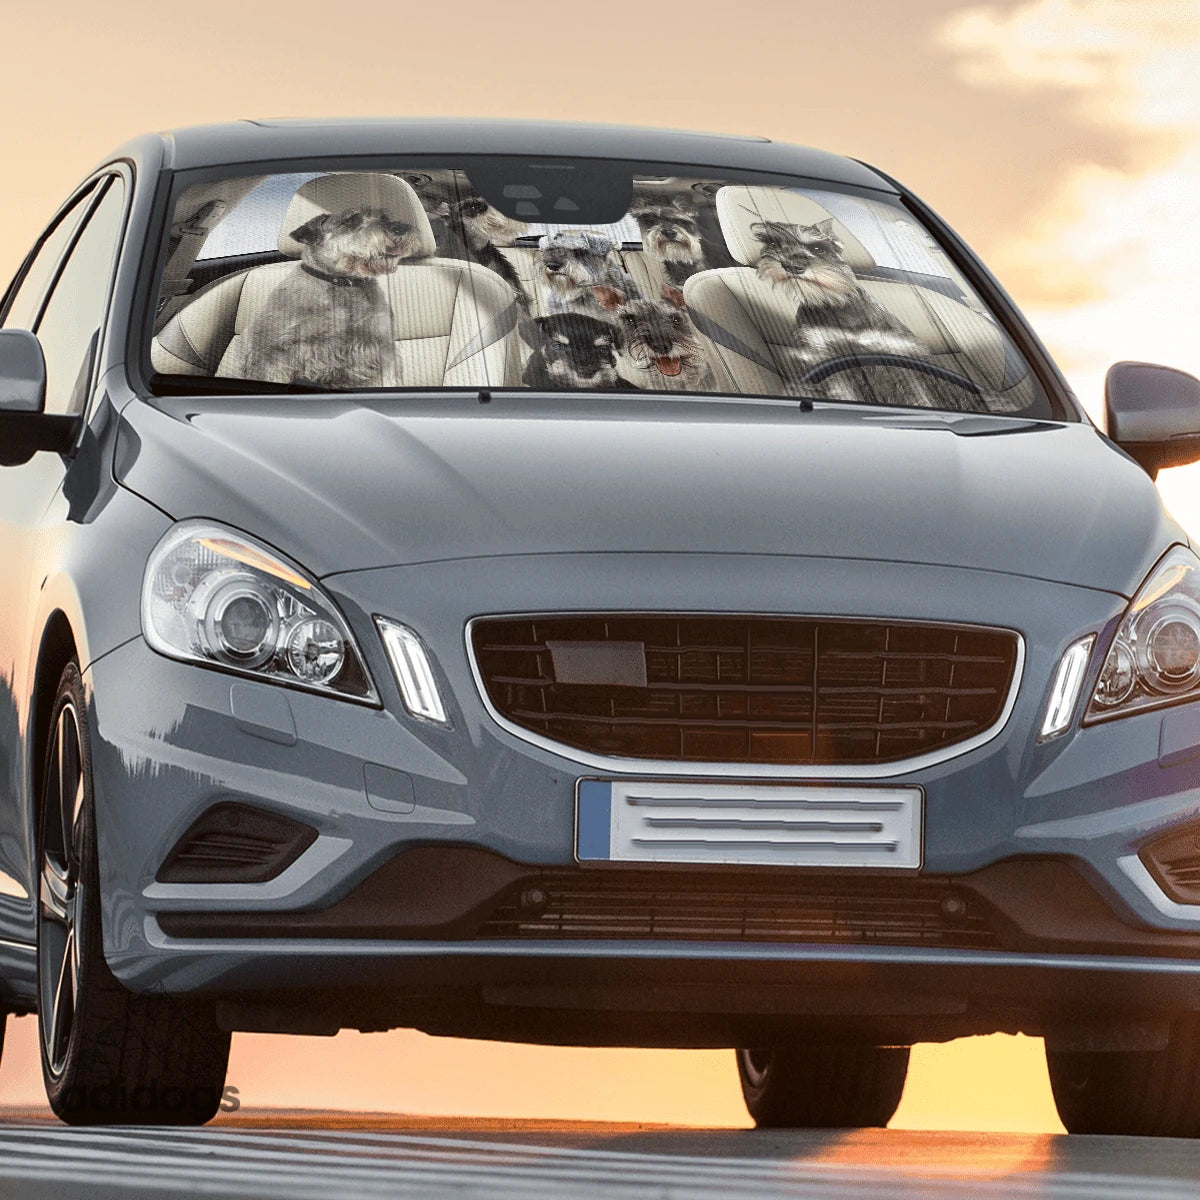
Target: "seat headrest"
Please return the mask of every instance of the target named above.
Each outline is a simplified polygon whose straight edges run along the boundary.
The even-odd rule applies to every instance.
[[[755,223],[769,221],[798,225],[814,225],[825,220],[832,220],[835,235],[843,247],[843,254],[848,264],[856,271],[872,269],[876,265],[872,256],[854,234],[827,210],[803,194],[780,187],[760,185],[725,185],[716,192],[716,208],[721,230],[730,254],[740,264],[751,266],[756,263],[762,248],[752,228]]]
[[[279,249],[282,254],[294,258],[300,257],[303,248],[290,234],[313,218],[327,213],[337,215],[349,209],[371,208],[382,210],[392,219],[410,224],[418,237],[418,248],[412,257],[428,257],[436,254],[436,241],[424,209],[414,190],[407,182],[392,175],[368,172],[355,172],[325,175],[307,182],[298,189],[290,202],[280,229]]]

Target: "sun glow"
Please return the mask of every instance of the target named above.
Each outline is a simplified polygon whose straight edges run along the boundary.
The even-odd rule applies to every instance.
[[[961,10],[940,27],[939,42],[954,55],[959,76],[971,84],[999,91],[1044,93],[1048,102],[1068,105],[1076,120],[1105,129],[1127,145],[1127,164],[1119,168],[1086,163],[1071,167],[1042,209],[1015,222],[1016,230],[993,264],[1018,297],[1090,412],[1098,420],[1102,414],[1104,371],[1117,359],[1163,362],[1200,375],[1200,340],[1195,333],[1200,304],[1200,104],[1195,65],[1200,61],[1200,6],[1170,0],[1035,0],[1014,9],[990,4]],[[1200,533],[1200,466],[1164,472],[1159,485],[1167,505],[1184,525]]]

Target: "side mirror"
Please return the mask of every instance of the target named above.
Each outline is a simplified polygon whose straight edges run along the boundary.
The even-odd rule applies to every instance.
[[[80,424],[79,416],[44,414],[46,371],[42,349],[35,335],[23,330],[0,329],[0,465],[11,466],[25,464],[37,451],[46,450],[67,453],[74,447]]]
[[[1160,469],[1188,464],[1200,459],[1200,380],[1182,371],[1158,365],[1133,362],[1119,362],[1108,370],[1105,386],[1105,416],[1109,436],[1154,478]]]

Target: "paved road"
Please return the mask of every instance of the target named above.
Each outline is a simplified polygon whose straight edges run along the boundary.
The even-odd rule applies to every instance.
[[[1200,1195],[1200,1143],[1167,1140],[877,1131],[776,1133],[573,1123],[476,1121],[288,1111],[230,1115],[201,1130],[72,1130],[30,1112],[0,1109],[0,1200],[130,1200],[135,1197],[217,1196],[231,1200],[290,1197],[299,1200],[369,1200],[373,1197],[562,1200],[713,1200],[734,1197],[851,1200],[1094,1198],[1118,1200],[1196,1200]]]

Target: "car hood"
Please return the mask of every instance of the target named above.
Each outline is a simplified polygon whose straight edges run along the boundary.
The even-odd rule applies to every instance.
[[[118,480],[176,518],[207,517],[228,523],[271,543],[319,576],[357,569],[474,557],[580,552],[773,554],[936,564],[1011,573],[1130,594],[1165,547],[1184,536],[1163,510],[1150,478],[1088,425],[832,406],[805,411],[795,404],[654,399],[498,397],[485,404],[472,395],[363,402],[340,397],[174,400],[130,403],[121,415],[114,466]]]

